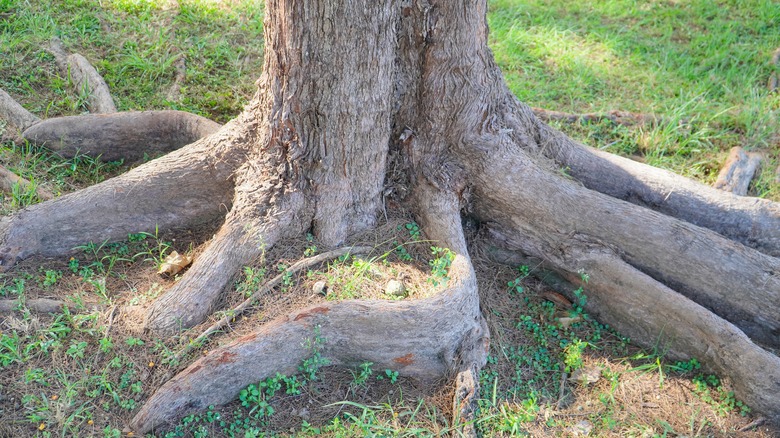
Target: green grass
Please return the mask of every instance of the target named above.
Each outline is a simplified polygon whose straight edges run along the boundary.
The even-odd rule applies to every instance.
[[[98,2],[83,0],[67,0],[51,2],[26,2],[19,0],[4,0],[2,8],[11,18],[0,20],[0,46],[4,55],[0,59],[0,86],[17,98],[30,111],[43,117],[77,114],[86,110],[83,98],[74,93],[69,85],[69,79],[57,70],[53,57],[45,50],[51,37],[59,37],[68,51],[83,53],[106,79],[119,110],[170,109],[187,110],[223,123],[237,114],[254,90],[254,80],[262,62],[262,26],[263,6],[260,0],[244,0],[231,8],[219,2],[188,0],[180,2],[176,12],[165,1],[125,0]],[[187,80],[182,90],[182,102],[169,102],[165,96],[175,74],[174,62],[180,57],[186,58]]]
[[[495,0],[490,2],[491,41],[496,58],[512,90],[520,99],[533,106],[578,113],[620,110],[661,115],[671,123],[652,129],[625,129],[613,127],[604,139],[604,126],[559,126],[567,133],[589,144],[614,152],[645,157],[648,163],[709,182],[713,181],[728,148],[737,146],[766,151],[773,160],[777,158],[780,98],[766,90],[767,80],[774,67],[768,62],[780,39],[780,9],[774,1],[721,1],[659,2],[605,1],[596,2]],[[771,187],[755,191],[760,195],[771,195],[777,191],[777,184],[767,175],[756,184]]]
[[[657,114],[664,121],[656,126],[619,126],[610,122],[557,125],[560,129],[588,144],[711,183],[729,148],[737,145],[764,152],[768,159],[752,189],[753,194],[780,201],[775,171],[780,161],[780,95],[766,92],[766,80],[774,70],[768,59],[780,42],[780,8],[772,1],[546,1],[492,0],[490,4],[491,47],[512,91],[529,105],[567,112],[627,111]],[[619,335],[585,315],[581,301],[565,312],[540,296],[528,276],[532,267],[498,272],[479,286],[493,293],[489,316],[493,337],[487,366],[482,370],[478,428],[486,434],[565,434],[581,418],[591,422],[594,436],[633,436],[728,434],[749,409],[736,400],[727,383],[701,372],[696,362],[665,362],[662,352],[635,351]],[[181,109],[224,122],[235,116],[252,95],[262,62],[262,0],[184,0],[177,2],[163,0],[0,0],[0,87],[41,118],[85,113],[87,97],[75,91],[45,48],[52,36],[61,38],[67,50],[84,54],[105,78],[120,110]],[[126,420],[166,373],[176,370],[179,345],[121,331],[88,306],[143,305],[156,298],[174,279],[139,282],[128,269],[154,270],[173,243],[155,235],[138,235],[118,244],[85,244],[74,259],[53,261],[0,279],[0,298],[20,299],[20,313],[0,320],[0,373],[0,392],[19,395],[15,408],[0,415],[25,436],[120,436]],[[390,370],[373,369],[365,364],[338,378],[329,373],[313,348],[310,360],[301,364],[301,374],[260,383],[230,406],[187,417],[169,431],[169,436],[253,436],[273,428],[286,408],[308,396],[316,400],[341,382],[346,398],[329,404],[333,414],[321,425],[299,417],[293,431],[300,436],[446,436],[455,428],[435,400],[402,396],[410,385]],[[380,297],[384,280],[404,272],[404,264],[421,268],[419,285],[445,284],[451,255],[420,240],[420,227],[410,221],[389,232],[378,257],[344,259],[304,276],[285,278],[282,287],[289,292],[319,280],[327,283],[331,299]],[[127,168],[120,163],[105,163],[85,157],[63,160],[39,148],[0,144],[0,161],[14,172],[59,194],[99,182]],[[26,311],[24,297],[58,292],[62,293],[72,309],[48,317]],[[280,267],[275,264],[249,266],[235,293],[240,301]],[[2,212],[6,214],[40,200],[30,191],[3,195]],[[597,368],[601,380],[584,388],[561,380],[564,373]],[[184,57],[187,75],[177,102],[166,96],[175,76],[175,63]],[[672,408],[653,418],[631,397],[649,395],[658,408],[667,397]],[[674,385],[691,387],[686,402],[669,394]],[[308,241],[295,258],[317,254],[316,242]],[[413,283],[409,293],[414,298],[425,293]],[[587,300],[587,288],[576,293],[580,300]],[[561,318],[575,318],[569,326]]]

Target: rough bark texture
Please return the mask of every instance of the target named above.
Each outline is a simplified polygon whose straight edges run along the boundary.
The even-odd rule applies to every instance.
[[[570,175],[589,189],[630,202],[714,231],[728,238],[776,257],[780,255],[780,204],[763,199],[744,197],[726,193],[662,169],[656,168],[579,144],[547,126],[534,121],[543,143],[543,153],[568,170]],[[531,112],[521,104],[522,112]]]
[[[322,340],[321,355],[332,364],[356,367],[368,360],[377,368],[396,370],[403,375],[431,381],[453,370],[482,366],[487,356],[487,332],[479,310],[475,276],[467,253],[460,225],[459,206],[454,196],[444,196],[438,191],[420,191],[418,199],[424,212],[421,218],[426,230],[433,230],[428,237],[456,253],[446,287],[433,298],[417,301],[346,301],[320,305],[297,311],[267,324],[261,330],[216,350],[195,362],[168,382],[147,401],[130,423],[131,430],[141,433],[147,432],[156,426],[215,404],[223,404],[233,399],[244,386],[278,373],[294,374],[303,360],[312,355],[311,345],[317,333]],[[401,328],[405,336],[394,335]]]
[[[0,313],[29,310],[38,313],[58,313],[62,311],[65,306],[73,305],[71,303],[60,300],[44,298],[36,299],[8,299],[0,300]],[[103,310],[104,306],[100,305],[86,305],[85,307],[90,311],[98,311]]]
[[[0,89],[0,118],[5,120],[18,130],[23,131],[29,127],[40,121],[40,119],[25,109],[20,105],[2,89]]]
[[[132,428],[142,433],[187,413],[233,399],[241,387],[278,372],[291,373],[311,352],[300,346],[318,330],[325,339],[321,354],[335,364],[352,365],[367,361],[420,379],[455,376],[455,413],[462,420],[473,414],[477,393],[477,374],[485,359],[488,335],[479,307],[475,280],[460,222],[462,210],[478,220],[495,242],[536,258],[571,282],[581,268],[592,276],[588,293],[594,312],[625,331],[641,344],[653,346],[660,337],[679,357],[697,357],[733,379],[739,395],[777,420],[780,408],[774,399],[780,370],[777,357],[756,345],[780,346],[780,260],[780,207],[775,203],[735,196],[656,169],[581,146],[543,124],[509,92],[487,46],[486,1],[336,0],[330,2],[273,0],[266,2],[266,57],[257,95],[238,118],[214,134],[119,177],[77,193],[26,209],[0,223],[0,250],[5,266],[29,254],[61,254],[89,240],[121,239],[129,232],[184,226],[225,215],[223,227],[179,282],[151,307],[145,326],[159,333],[173,333],[203,321],[240,269],[281,239],[311,230],[327,245],[337,245],[352,233],[373,227],[384,196],[392,192],[414,212],[428,237],[456,252],[447,286],[430,299],[412,302],[344,301],[296,311],[193,363],[151,397],[132,420]],[[740,361],[744,357],[763,368],[764,381]],[[384,178],[389,156],[393,165],[386,190]],[[401,327],[406,336],[391,335]]]
[[[731,192],[737,195],[744,196],[746,195],[750,184],[763,158],[761,154],[746,152],[742,147],[735,147],[730,150],[729,155],[720,172],[716,181],[712,186],[718,189]]]
[[[63,75],[72,81],[77,93],[84,93],[88,95],[88,107],[92,113],[102,114],[113,113],[117,111],[107,85],[102,77],[85,57],[77,53],[68,55],[64,49],[60,40],[55,37],[50,44],[50,50],[53,55]]]
[[[126,112],[108,114],[96,114],[51,118],[38,123],[23,132],[23,137],[34,144],[47,147],[62,156],[70,158],[78,154],[99,158],[104,161],[125,160],[129,163],[178,149],[215,132],[220,128],[219,124],[198,115],[180,111],[164,110],[162,111]]]
[[[75,247],[90,242],[127,239],[127,233],[183,228],[205,223],[221,217],[230,205],[236,171],[242,162],[243,152],[250,147],[245,142],[254,123],[240,116],[220,131],[189,146],[138,167],[120,176],[77,192],[60,197],[48,202],[34,205],[0,221],[0,268],[7,269],[18,260],[36,254],[53,256],[71,253]]]

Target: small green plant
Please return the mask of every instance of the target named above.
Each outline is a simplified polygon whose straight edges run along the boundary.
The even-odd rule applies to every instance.
[[[57,270],[44,270],[44,277],[42,280],[42,284],[44,288],[48,288],[54,285],[62,276],[62,272]]]
[[[255,292],[265,279],[265,275],[266,273],[264,268],[255,268],[248,266],[244,266],[244,277],[243,281],[239,282],[236,287],[237,291],[243,296],[248,297]]]
[[[77,342],[73,341],[70,345],[66,352],[67,355],[73,358],[79,358],[83,359],[85,357],[85,353],[88,343],[83,341],[81,342]]]
[[[310,257],[314,256],[317,252],[317,247],[315,243],[314,242],[314,237],[311,233],[307,233],[306,236],[307,246],[304,251],[304,253],[303,253],[305,257]]]
[[[454,252],[447,248],[442,248],[433,246],[431,250],[434,259],[429,262],[431,269],[431,275],[428,281],[434,286],[438,286],[442,284],[446,285],[449,280],[448,273],[455,256]]]
[[[588,343],[577,339],[570,343],[564,348],[564,361],[566,372],[571,372],[582,367],[583,363],[582,353],[588,345]]]
[[[153,262],[158,270],[162,265],[167,255],[171,249],[172,244],[162,239],[159,233],[159,227],[156,226],[153,234],[151,233],[144,232],[132,234],[134,242],[142,242],[142,250],[133,255],[132,260],[143,257],[144,262],[145,261]],[[150,245],[149,241],[153,241]],[[131,235],[128,235],[129,240]]]
[[[69,258],[68,266],[69,270],[74,274],[78,273],[79,267],[79,260],[74,257]]]
[[[128,337],[125,341],[127,345],[131,347],[140,346],[144,345],[144,341],[138,338],[134,337]]]
[[[299,370],[307,381],[316,380],[317,378],[317,373],[321,367],[328,365],[330,362],[325,358],[321,354],[326,339],[321,335],[321,329],[319,325],[314,328],[314,337],[306,340],[303,346],[311,352],[311,356],[303,361],[303,363],[299,366]]]
[[[398,381],[399,375],[398,371],[394,371],[389,369],[385,369],[384,371],[384,375],[382,374],[378,374],[376,378],[379,380],[382,380],[386,378],[390,380],[390,383],[394,384]]]
[[[409,234],[411,239],[414,241],[419,241],[421,237],[420,229],[418,224],[415,222],[410,222],[403,225],[403,227],[407,230]]]
[[[8,295],[17,296],[23,296],[25,288],[25,280],[22,278],[14,278],[10,285],[9,285],[5,279],[3,284],[0,288],[0,296],[10,296]]]
[[[370,362],[363,362],[360,366],[356,372],[352,372],[353,376],[353,384],[357,386],[364,386],[369,379],[373,373],[372,367],[374,363]]]

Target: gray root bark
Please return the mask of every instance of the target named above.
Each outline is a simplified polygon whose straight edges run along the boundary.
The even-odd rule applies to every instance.
[[[40,121],[38,117],[29,112],[25,109],[2,89],[0,89],[0,118],[5,120],[15,128],[22,132],[24,130]]]
[[[757,153],[746,152],[742,147],[734,147],[730,150],[729,155],[720,172],[716,181],[713,185],[714,188],[730,192],[740,196],[746,196],[749,186],[763,158],[761,154]]]
[[[191,227],[221,218],[230,207],[235,175],[252,143],[256,122],[245,116],[240,116],[220,131],[189,146],[140,166],[124,174],[88,188],[22,210],[12,216],[0,219],[0,267],[7,270],[17,261],[32,255],[57,256],[72,253],[76,247],[85,243],[122,240],[130,233]]]
[[[85,57],[79,54],[72,54],[68,55],[64,49],[60,40],[55,37],[50,44],[50,51],[54,56],[57,63],[63,75],[71,79],[77,93],[84,93],[88,95],[88,106],[91,113],[104,114],[113,113],[117,111],[109,90],[107,85],[102,77]]]
[[[128,232],[174,227],[220,216],[220,205],[232,205],[222,230],[179,283],[155,305],[146,320],[148,328],[166,333],[198,323],[239,269],[281,238],[311,229],[322,241],[335,246],[352,233],[372,227],[382,199],[383,175],[389,151],[402,173],[396,184],[411,189],[409,202],[428,236],[456,252],[447,288],[430,299],[412,302],[350,301],[314,306],[269,323],[256,333],[210,353],[170,380],[142,407],[131,424],[136,431],[146,431],[186,413],[231,400],[243,386],[279,372],[291,373],[310,352],[300,346],[319,329],[326,340],[321,353],[335,364],[354,365],[366,361],[422,379],[456,375],[455,415],[466,418],[473,414],[478,370],[484,363],[488,334],[479,311],[475,280],[460,224],[460,207],[469,211],[501,244],[545,261],[546,266],[572,281],[579,268],[590,272],[589,300],[610,324],[622,328],[644,347],[663,339],[675,355],[700,358],[733,379],[739,395],[778,420],[780,407],[769,397],[777,392],[778,358],[754,345],[780,346],[780,261],[780,207],[772,202],[735,196],[656,169],[581,146],[543,124],[508,91],[487,47],[486,2],[386,2],[347,0],[329,2],[269,0],[265,23],[266,57],[258,95],[239,118],[211,136],[103,184],[24,210],[0,224],[4,265],[34,253],[58,255],[87,240],[123,239]],[[760,364],[768,382],[757,381],[752,363]],[[402,326],[408,337],[387,336]],[[560,166],[568,167],[573,178],[561,175]],[[674,303],[662,317],[663,302]]]
[[[543,258],[568,245],[581,241],[614,249],[627,262],[677,290],[738,326],[756,341],[772,347],[780,347],[780,321],[774,308],[780,304],[780,260],[734,242],[711,231],[585,188],[573,181],[562,178],[541,167],[512,144],[499,142],[492,154],[483,157],[473,169],[472,175],[475,189],[475,208],[480,217],[544,242],[544,246],[530,246],[524,249],[529,255]],[[522,187],[522,190],[508,190],[509,187]],[[533,201],[541,197],[545,202]]]
[[[588,188],[610,196],[630,202],[714,231],[730,239],[775,257],[780,255],[780,204],[763,199],[739,196],[721,191],[662,169],[656,168],[579,144],[544,124],[530,118],[530,109],[519,103],[520,111],[527,122],[537,125],[541,151],[561,166],[568,169],[569,174]]]
[[[171,110],[160,111],[125,112],[109,114],[93,114],[52,118],[37,123],[23,132],[23,137],[35,145],[44,146],[62,156],[68,158],[81,154],[107,161],[123,160],[133,162],[178,149],[194,142],[217,131],[221,125],[203,117],[187,112]]]
[[[25,309],[38,313],[60,313],[63,307],[67,305],[67,303],[61,300],[42,298],[36,299],[24,299],[0,300],[0,313],[9,312]],[[102,309],[102,306],[87,306],[91,310],[98,310]]]
[[[669,358],[687,360],[695,356],[710,371],[729,378],[736,392],[752,408],[760,412],[780,412],[780,398],[776,397],[780,389],[780,358],[758,346],[737,327],[700,305],[669,288],[628,264],[611,249],[589,242],[573,242],[552,255],[548,254],[539,267],[553,270],[562,274],[569,284],[585,288],[588,299],[586,311],[598,320],[607,322],[621,334],[630,338],[632,342],[656,348]],[[517,242],[517,237],[493,230],[492,240],[501,247],[518,249],[545,244],[539,241],[530,241],[526,235],[523,242]],[[575,288],[555,287],[561,292],[573,299],[572,292]],[[584,285],[580,279],[580,270],[589,273],[590,281]],[[552,286],[559,286],[562,282],[553,277]]]
[[[213,404],[219,405],[232,401],[243,387],[278,373],[295,374],[303,360],[312,355],[311,345],[317,333],[322,340],[321,355],[332,364],[353,367],[370,360],[376,368],[396,370],[402,375],[432,381],[453,370],[483,365],[487,355],[487,333],[480,313],[474,272],[466,248],[460,224],[459,205],[455,195],[433,191],[419,191],[418,203],[426,207],[420,219],[432,233],[429,237],[440,245],[451,248],[457,254],[452,264],[447,285],[433,297],[425,300],[394,302],[368,300],[321,304],[295,312],[266,324],[258,331],[212,351],[167,382],[143,406],[130,423],[130,428],[137,433],[145,433],[156,427]],[[393,336],[400,326],[408,336]],[[470,382],[469,391],[475,394],[476,382]]]
[[[261,286],[260,288],[252,292],[248,298],[240,304],[229,311],[226,316],[216,322],[190,342],[175,356],[180,359],[189,352],[191,348],[198,346],[211,335],[221,330],[250,308],[256,305],[259,298],[269,293],[284,280],[286,276],[297,274],[300,271],[329,260],[349,254],[354,255],[363,255],[368,254],[374,249],[370,247],[343,247],[299,261],[287,268],[281,273]]]

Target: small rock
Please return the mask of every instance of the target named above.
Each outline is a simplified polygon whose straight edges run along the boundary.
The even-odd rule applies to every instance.
[[[389,280],[385,287],[384,294],[395,297],[407,297],[407,292],[405,284],[403,282],[396,280]]]
[[[193,262],[193,259],[189,256],[180,254],[176,251],[172,251],[164,260],[158,271],[159,274],[166,274],[172,276],[176,274]]]
[[[591,384],[596,382],[600,379],[601,375],[601,369],[598,367],[585,367],[576,370],[572,373],[570,379],[576,381],[582,385],[586,385]]]
[[[312,290],[314,294],[317,294],[325,296],[328,292],[328,288],[326,282],[321,280],[322,281],[318,281],[313,285]]]
[[[310,417],[310,413],[308,409],[309,408],[304,407],[299,410],[293,409],[291,412],[291,414],[299,417],[304,420],[308,420]]]
[[[581,316],[578,315],[574,317],[559,317],[558,320],[562,327],[564,328],[568,328],[573,324],[578,322],[582,322],[583,320]]]
[[[591,432],[593,428],[592,423],[587,420],[581,420],[574,425],[567,428],[570,434],[575,437],[582,436],[588,436]]]

